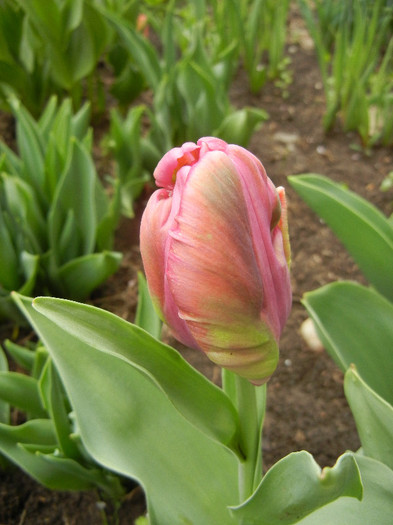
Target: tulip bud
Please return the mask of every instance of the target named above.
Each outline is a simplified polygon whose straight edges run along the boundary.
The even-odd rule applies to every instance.
[[[278,342],[291,308],[291,292],[289,272],[290,254],[284,189],[275,187],[257,158],[242,147],[228,144],[219,139],[209,137],[170,150],[159,162],[154,173],[157,185],[161,187],[151,196],[143,215],[141,225],[141,250],[147,281],[152,298],[163,320],[168,324],[176,338],[189,347],[202,350],[213,362],[234,372],[256,384],[262,384],[267,381],[276,368],[278,359]]]

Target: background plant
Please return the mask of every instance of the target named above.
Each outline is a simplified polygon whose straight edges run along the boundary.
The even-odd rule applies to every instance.
[[[0,7],[0,96],[2,95],[3,106],[7,108],[7,97],[10,90],[24,101],[25,106],[34,116],[38,117],[49,97],[55,93],[59,98],[68,97],[72,99],[74,110],[80,107],[83,96],[87,95],[95,113],[104,112],[106,100],[104,70],[110,71],[112,75],[111,92],[121,104],[130,103],[144,87],[141,74],[130,61],[120,43],[116,41],[113,29],[99,9],[103,7],[121,16],[125,23],[132,25],[137,24],[139,9],[137,1],[115,2],[101,0],[55,0],[48,4],[39,0],[28,1],[22,0],[4,0]]]
[[[370,287],[347,281],[332,283],[304,295],[303,302],[316,327],[324,346],[345,375],[344,390],[355,420],[361,443],[363,454],[385,465],[388,486],[392,486],[393,460],[390,444],[393,437],[393,393],[391,379],[393,364],[391,349],[393,338],[393,282],[391,268],[393,257],[393,224],[377,208],[349,190],[319,175],[308,174],[288,178],[291,184],[301,196],[333,230],[349,251],[370,283]]]
[[[41,484],[52,490],[96,490],[105,498],[118,502],[124,493],[120,478],[99,466],[86,451],[80,438],[79,432],[73,416],[71,407],[59,377],[47,352],[43,345],[38,343],[25,346],[6,341],[4,345],[8,353],[19,367],[19,371],[9,371],[6,355],[0,348],[0,451],[3,468],[8,468],[7,460],[15,464]]]
[[[111,113],[111,127],[105,143],[118,162],[118,174],[122,184],[123,211],[128,215],[132,214],[132,203],[145,180],[164,153],[176,145],[189,141],[195,141],[201,136],[218,136],[229,142],[246,146],[255,128],[268,117],[265,111],[255,108],[233,108],[229,96],[229,85],[233,70],[236,45],[223,46],[224,39],[219,38],[212,43],[207,37],[212,23],[204,2],[197,2],[183,9],[176,9],[176,3],[171,1],[159,15],[150,15],[149,21],[156,30],[161,46],[154,45],[134,28],[126,25],[122,19],[105,10],[105,14],[113,25],[123,46],[127,49],[132,63],[136,64],[145,76],[145,81],[152,94],[152,104],[131,107],[124,118],[116,108]]]
[[[228,17],[227,11],[232,11],[231,15],[237,22],[237,33],[240,45],[240,52],[249,81],[251,91],[255,93],[259,91],[267,81],[283,78],[287,75],[286,71],[289,61],[285,54],[285,45],[287,37],[287,21],[290,4],[289,0],[278,2],[271,0],[249,0],[241,2],[229,1],[225,2],[222,13],[223,17]]]
[[[9,298],[10,291],[23,289],[32,293],[39,290],[59,294],[64,297],[84,298],[118,268],[122,255],[112,251],[114,229],[117,223],[117,197],[109,198],[97,175],[90,152],[91,148],[92,134],[88,127],[90,110],[89,104],[85,104],[76,114],[71,113],[71,100],[65,100],[59,107],[56,98],[51,99],[39,120],[35,121],[18,99],[12,97],[10,101],[16,120],[18,155],[4,144],[0,142],[0,155],[1,173],[0,188],[1,208],[0,231],[2,243],[0,271],[1,315],[8,317],[15,313]]]
[[[393,7],[388,0],[349,2],[315,2],[315,13],[307,0],[299,0],[301,11],[315,44],[326,98],[326,111],[323,123],[325,130],[330,130],[339,115],[345,130],[355,130],[359,132],[363,142],[367,146],[379,141],[386,145],[391,144],[393,139],[391,120],[389,116],[392,108],[392,63],[393,43],[391,34],[392,12]]]
[[[124,479],[97,464],[87,451],[83,443],[72,406],[54,364],[42,342],[33,342],[27,338],[22,345],[9,340],[3,342],[5,353],[0,346],[0,465],[5,469],[9,468],[9,462],[16,465],[41,484],[52,490],[96,490],[102,498],[110,501],[117,507],[125,493]],[[161,329],[161,322],[154,313],[144,276],[138,273],[138,302],[134,323],[159,338]]]

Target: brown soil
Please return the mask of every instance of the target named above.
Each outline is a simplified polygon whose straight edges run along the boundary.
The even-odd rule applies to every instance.
[[[367,154],[362,152],[356,135],[336,129],[328,136],[323,135],[321,124],[324,107],[324,98],[315,56],[307,38],[299,37],[301,26],[293,29],[294,40],[289,48],[293,81],[288,87],[287,99],[272,83],[265,87],[259,95],[250,95],[245,77],[240,73],[233,88],[233,101],[236,106],[250,105],[267,109],[271,119],[253,137],[249,149],[260,158],[274,184],[286,186],[289,203],[289,214],[292,254],[293,310],[281,340],[281,359],[277,370],[268,385],[268,407],[264,433],[264,462],[266,468],[291,451],[307,449],[321,466],[334,464],[337,457],[347,449],[357,450],[359,442],[354,423],[343,393],[342,374],[324,351],[310,350],[301,337],[298,329],[307,316],[300,302],[303,293],[331,281],[342,279],[364,280],[353,261],[331,232],[299,198],[287,183],[287,175],[311,172],[323,174],[344,183],[388,214],[392,213],[393,193],[382,193],[379,188],[381,182],[392,168],[393,152],[384,147]],[[92,493],[55,493],[42,488],[18,470],[0,472],[0,525],[70,524],[98,525],[102,518],[98,496]],[[125,253],[121,269],[95,294],[94,303],[132,321],[135,309],[136,293],[136,271],[140,266],[138,243],[138,219],[122,222],[117,232],[116,247]],[[120,525],[133,524],[135,516],[143,511],[143,496],[140,490],[134,488],[124,501],[118,515]],[[188,359],[214,381],[219,381],[219,371],[202,354],[188,351],[177,345]],[[114,524],[114,512],[106,507],[107,521]],[[145,203],[142,197],[137,210],[140,215]]]

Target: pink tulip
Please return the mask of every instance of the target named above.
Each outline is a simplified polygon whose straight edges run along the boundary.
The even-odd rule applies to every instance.
[[[289,272],[290,250],[286,217],[285,189],[275,187],[257,158],[241,146],[229,144],[217,138],[207,137],[171,150],[159,162],[154,173],[157,185],[161,187],[151,196],[142,218],[141,229],[141,251],[149,289],[158,311],[177,339],[189,347],[202,350],[213,362],[234,372],[256,384],[262,384],[267,381],[276,368],[278,359],[278,342],[291,308],[291,292]]]

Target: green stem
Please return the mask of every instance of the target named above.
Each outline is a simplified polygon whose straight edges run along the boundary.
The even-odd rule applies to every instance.
[[[239,415],[240,427],[240,447],[245,460],[239,462],[239,492],[240,500],[243,501],[251,495],[262,478],[262,454],[261,431],[265,409],[266,385],[259,387],[254,386],[248,381],[236,375],[235,383],[236,385],[236,402]]]

